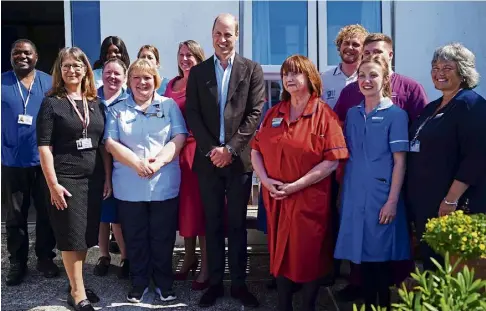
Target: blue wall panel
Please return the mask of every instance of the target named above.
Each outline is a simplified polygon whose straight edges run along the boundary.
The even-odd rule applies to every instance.
[[[100,1],[71,1],[72,32],[73,46],[77,46],[83,50],[89,59],[92,66],[97,59],[98,60],[101,42],[100,19]]]

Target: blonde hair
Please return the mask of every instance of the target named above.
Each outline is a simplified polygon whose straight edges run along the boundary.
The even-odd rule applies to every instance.
[[[52,69],[52,88],[47,92],[46,96],[55,96],[59,98],[67,97],[67,92],[65,88],[65,83],[62,77],[61,67],[64,59],[70,57],[78,61],[82,62],[85,67],[86,71],[81,83],[81,88],[82,96],[86,97],[89,101],[95,100],[97,97],[97,91],[95,85],[93,71],[86,55],[79,47],[65,47],[60,51]]]
[[[356,36],[361,38],[363,40],[367,37],[369,33],[368,32],[362,25],[358,24],[351,24],[353,25],[348,25],[341,28],[335,40],[335,43],[338,50],[339,50],[342,44],[345,39],[351,38]]]
[[[161,85],[161,78],[157,70],[148,60],[144,59],[138,59],[133,63],[131,64],[128,70],[128,81],[127,85],[130,89],[131,88],[130,83],[131,78],[133,74],[133,72],[138,72],[148,74],[153,76],[155,82],[154,89],[157,90]]]
[[[391,79],[389,66],[383,55],[371,55],[373,56],[366,57],[362,60],[358,68],[358,74],[359,72],[361,67],[365,64],[370,63],[379,65],[381,67],[383,75],[382,90],[382,96],[391,98],[392,96],[391,83]]]

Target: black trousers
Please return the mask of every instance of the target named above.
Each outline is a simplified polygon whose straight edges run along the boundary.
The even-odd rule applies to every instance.
[[[295,283],[291,280],[282,276],[278,276],[276,279],[277,283],[278,299],[278,311],[293,311],[293,295]],[[316,303],[317,295],[322,281],[319,279],[306,283],[302,283],[302,296],[303,300],[302,311],[315,311],[315,307]]]
[[[233,174],[230,167],[227,167],[208,174],[198,173],[198,178],[201,196],[205,212],[207,253],[210,285],[219,285],[223,280],[225,265],[225,242],[224,219],[224,210],[226,203],[228,207],[228,257],[232,286],[244,286],[246,277],[247,251],[247,236],[246,225],[247,207],[251,190],[252,180],[252,173]]]
[[[130,267],[131,281],[133,286],[141,286],[145,287],[149,286],[151,277],[155,284],[162,292],[167,291],[172,289],[173,282],[172,261],[173,252],[176,236],[178,217],[178,198],[163,201],[139,202],[118,201],[118,215],[121,225],[126,247],[127,257],[130,262]]]
[[[372,311],[371,305],[380,306],[390,310],[391,306],[390,305],[391,302],[389,286],[390,286],[392,277],[391,262],[387,260],[387,262],[361,262],[362,285],[366,311]]]
[[[6,211],[6,218],[7,248],[10,255],[9,257],[10,263],[15,263],[26,264],[28,259],[29,245],[29,239],[27,229],[27,221],[28,213],[32,197],[36,212],[36,235],[35,250],[38,260],[51,259],[56,256],[53,250],[56,245],[56,241],[52,230],[48,216],[47,209],[50,205],[50,195],[41,185],[43,181],[44,177],[40,166],[24,168],[3,166],[1,174],[2,182],[2,209]]]

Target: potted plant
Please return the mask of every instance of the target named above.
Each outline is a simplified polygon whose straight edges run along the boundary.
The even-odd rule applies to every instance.
[[[413,291],[408,291],[405,285],[399,290],[400,302],[392,305],[391,311],[482,311],[486,310],[486,296],[483,292],[486,288],[486,280],[475,279],[474,272],[469,270],[467,266],[457,271],[459,261],[451,265],[449,255],[446,251],[445,258],[445,263],[443,267],[437,261],[432,258],[432,260],[437,267],[437,271],[426,271],[422,273],[417,268],[415,273],[410,274],[417,283]],[[372,306],[372,311],[388,311],[382,308]],[[354,305],[353,311],[358,311],[357,305]],[[364,305],[359,311],[365,311]]]
[[[465,265],[474,270],[477,277],[482,279],[486,279],[486,214],[477,214],[467,215],[461,209],[443,217],[430,219],[427,224],[423,238],[432,248],[436,252],[443,255],[448,252],[451,256],[451,260],[452,264],[459,263],[457,266],[460,271]],[[463,260],[459,261],[460,257]]]

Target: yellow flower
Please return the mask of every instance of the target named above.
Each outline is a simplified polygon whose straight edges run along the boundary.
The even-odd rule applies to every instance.
[[[458,233],[463,233],[464,231],[462,227],[460,227],[457,229]]]
[[[473,232],[471,234],[473,238],[474,236],[474,238],[478,237],[478,236],[477,232]]]
[[[486,245],[484,244],[480,244],[479,247],[481,250],[485,250],[486,249]]]
[[[462,241],[466,242],[467,241],[467,237],[463,237],[462,240]]]

